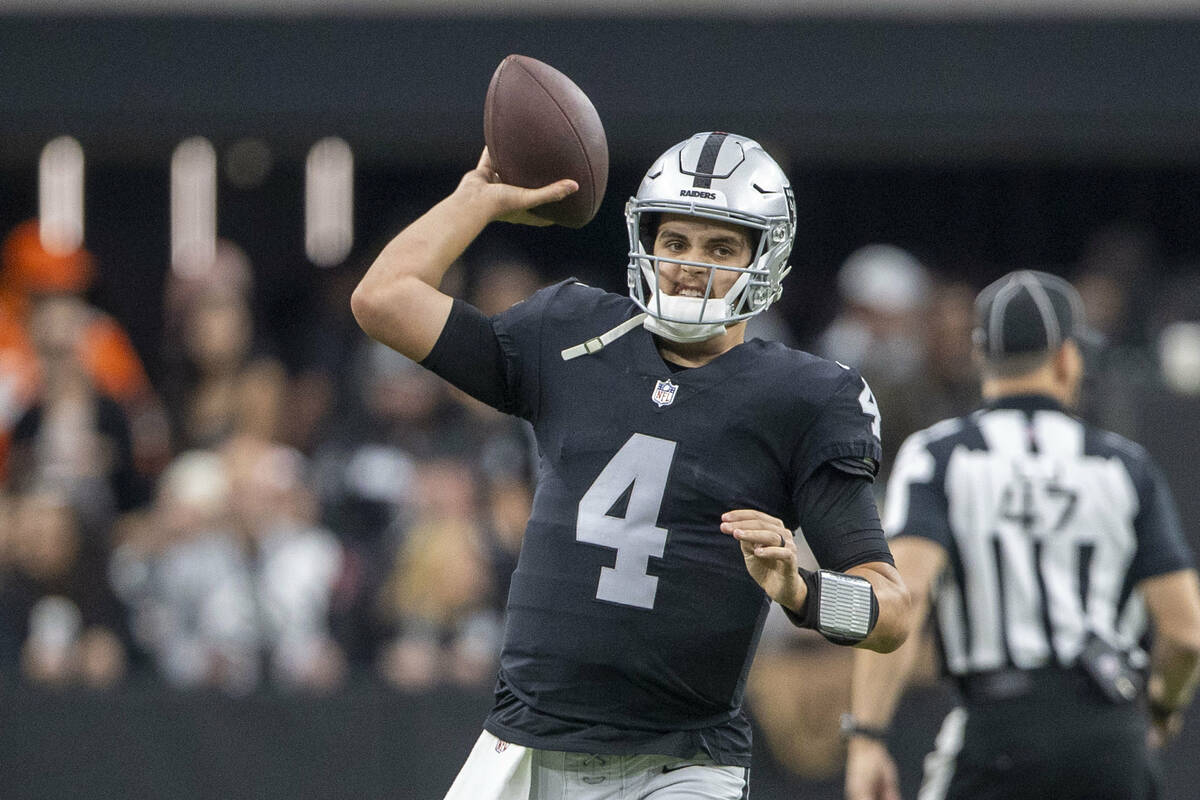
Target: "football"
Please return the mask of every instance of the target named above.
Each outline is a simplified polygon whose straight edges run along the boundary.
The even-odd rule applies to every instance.
[[[578,182],[580,189],[563,200],[537,207],[531,212],[560,225],[575,228],[582,227],[596,215],[605,192],[608,174],[608,152],[606,136],[598,113],[585,93],[563,73],[536,59],[514,54],[506,57],[495,70],[488,89],[484,111],[484,135],[492,163],[503,182],[534,189],[564,178],[571,178]]]

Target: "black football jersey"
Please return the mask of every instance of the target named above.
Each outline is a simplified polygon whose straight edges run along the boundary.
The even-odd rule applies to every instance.
[[[854,370],[771,341],[750,340],[701,367],[673,372],[659,355],[652,334],[639,327],[596,353],[565,361],[561,351],[608,330],[638,312],[631,300],[568,280],[542,290],[491,320],[504,368],[489,380],[491,365],[481,363],[462,387],[499,409],[531,421],[539,449],[539,474],[532,511],[510,591],[496,707],[485,727],[504,740],[546,749],[614,753],[708,754],[722,764],[749,764],[749,727],[742,712],[743,686],[770,602],[747,572],[738,542],[719,530],[720,516],[730,509],[755,508],[780,518],[793,530],[801,524],[798,499],[803,482],[826,461],[842,459],[871,464],[880,461],[879,415],[869,388]],[[837,552],[834,532],[805,530],[807,541],[820,562]],[[441,374],[450,343],[445,332],[426,364]],[[461,341],[452,359],[470,358]]]

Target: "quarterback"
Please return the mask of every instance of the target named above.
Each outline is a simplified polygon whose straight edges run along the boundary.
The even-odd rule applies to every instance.
[[[539,450],[538,485],[507,604],[507,620],[494,708],[447,798],[549,800],[556,798],[743,798],[747,795],[751,729],[742,706],[746,678],[770,602],[778,602],[795,624],[815,629],[835,643],[888,653],[902,643],[909,629],[909,599],[882,534],[870,487],[880,459],[880,416],[871,390],[856,371],[776,343],[745,339],[746,322],[779,298],[796,227],[795,202],[785,174],[756,141],[728,133],[706,131],[675,145],[654,163],[625,210],[629,235],[628,296],[607,293],[572,280],[557,282],[492,318],[436,289],[448,267],[491,221],[544,224],[531,209],[563,198],[579,187],[568,179],[533,190],[504,184],[485,153],[451,194],[398,234],[382,251],[353,294],[352,309],[362,329],[480,400],[532,423]],[[822,570],[801,570],[792,531],[801,529]]]

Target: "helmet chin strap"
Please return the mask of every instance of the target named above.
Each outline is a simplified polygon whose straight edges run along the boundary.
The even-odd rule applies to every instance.
[[[644,327],[651,332],[678,343],[683,343],[704,341],[725,331],[724,323],[675,323],[658,320],[643,311],[601,335],[560,351],[561,358],[566,361],[585,355],[590,355],[598,352],[617,339],[638,327]]]
[[[634,329],[642,325],[644,320],[648,319],[648,314],[643,312],[634,316],[599,336],[595,337],[577,345],[561,350],[561,356],[564,361],[570,360],[583,355],[589,355],[598,352],[613,341],[619,338]]]
[[[705,341],[724,333],[729,320],[732,302],[741,295],[750,275],[742,273],[723,298],[684,297],[662,293],[655,287],[646,305],[646,309],[654,309],[658,313],[644,312],[636,315],[598,336],[561,351],[561,356],[564,361],[596,353],[612,342],[639,326],[665,339],[678,343],[689,343]],[[695,318],[695,322],[679,321],[684,319]],[[664,319],[659,314],[671,319]]]

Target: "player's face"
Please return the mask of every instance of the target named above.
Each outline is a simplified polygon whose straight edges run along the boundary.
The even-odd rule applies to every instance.
[[[696,217],[668,214],[663,216],[654,239],[653,255],[729,267],[748,267],[754,255],[749,232],[744,226]],[[704,297],[712,269],[664,262],[659,263],[659,290],[668,295]],[[712,298],[724,297],[741,273],[725,269],[717,269],[713,275]]]

